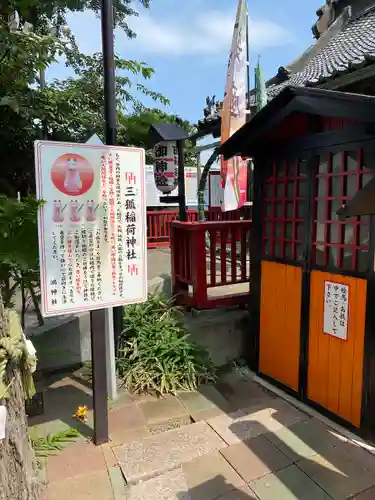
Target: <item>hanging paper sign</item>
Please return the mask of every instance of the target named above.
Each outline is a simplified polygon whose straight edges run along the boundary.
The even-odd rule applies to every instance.
[[[6,430],[7,410],[5,406],[0,406],[0,440],[1,440],[5,439],[6,431]]]
[[[163,141],[156,144],[153,151],[154,161],[154,172],[155,184],[158,190],[167,194],[172,192],[177,187],[178,181],[178,153],[176,145],[174,142]]]
[[[324,308],[324,333],[331,335],[339,339],[347,340],[348,334],[348,315],[349,293],[349,286],[343,284],[327,281],[325,281]]]

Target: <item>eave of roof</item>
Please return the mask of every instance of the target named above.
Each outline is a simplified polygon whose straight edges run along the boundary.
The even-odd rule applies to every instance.
[[[236,155],[247,156],[252,154],[251,148],[265,136],[269,131],[280,123],[288,116],[294,113],[305,113],[342,118],[346,118],[371,123],[375,122],[375,97],[316,88],[287,86],[246,124],[228,139],[220,148],[219,153],[224,155],[225,160]]]
[[[281,91],[287,85],[313,87],[323,84],[329,80],[336,78],[346,73],[355,71],[367,65],[375,63],[375,4],[354,16],[347,18],[346,23],[344,18],[340,20],[342,27],[333,34],[330,28],[329,40],[322,44],[321,48],[314,53],[316,54],[309,58],[305,66],[301,71],[291,74],[288,80],[281,83],[268,86],[267,91],[268,95],[271,99]],[[320,38],[316,45],[318,49],[321,40]],[[332,29],[336,30],[336,26],[332,25]]]

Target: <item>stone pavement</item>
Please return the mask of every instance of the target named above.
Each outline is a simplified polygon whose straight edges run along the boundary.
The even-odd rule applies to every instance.
[[[349,499],[370,500],[375,498],[375,456],[320,421],[306,414],[284,400],[265,390],[253,381],[244,379],[236,372],[223,375],[215,386],[204,386],[195,392],[183,392],[160,399],[151,395],[135,396],[122,392],[118,401],[110,402],[109,419],[111,443],[97,448],[86,438],[91,434],[92,416],[90,411],[88,423],[79,427],[83,438],[70,444],[61,452],[49,458],[46,468],[47,485],[46,500],[297,500]],[[37,425],[38,434],[50,433],[75,424],[71,417],[77,404],[87,404],[92,409],[90,382],[82,370],[68,376],[58,376],[47,382],[45,415],[30,420],[30,425]]]

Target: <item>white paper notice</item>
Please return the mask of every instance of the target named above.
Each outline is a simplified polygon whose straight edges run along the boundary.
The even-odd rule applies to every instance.
[[[343,340],[347,340],[348,334],[348,315],[349,293],[349,286],[343,284],[327,281],[325,281],[324,308],[324,333],[328,334]]]
[[[1,440],[5,439],[6,427],[7,414],[7,410],[5,406],[0,406],[0,440]]]
[[[40,255],[42,312],[44,316],[54,316],[147,301],[146,200],[144,150],[140,149],[99,145],[63,143],[48,141],[36,141],[35,146],[37,197],[46,202],[40,210],[38,223],[39,227],[39,245]]]

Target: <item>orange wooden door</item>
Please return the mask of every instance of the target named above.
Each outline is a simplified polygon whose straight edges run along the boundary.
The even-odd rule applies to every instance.
[[[271,377],[298,392],[300,345],[301,292],[302,288],[302,268],[268,261],[262,261],[261,270],[261,302],[260,335],[259,368],[260,372]]]
[[[307,392],[308,398],[357,427],[360,426],[362,399],[363,369],[364,340],[367,284],[366,280],[316,271],[311,272],[310,298],[309,353],[308,360],[308,385]],[[324,304],[325,280],[349,286],[348,331],[347,340],[342,340],[324,333]]]

